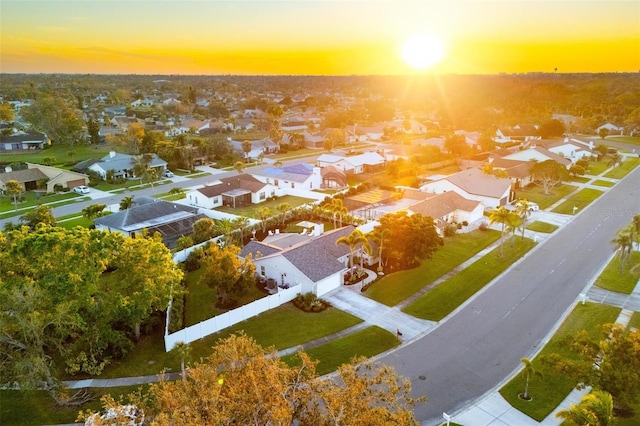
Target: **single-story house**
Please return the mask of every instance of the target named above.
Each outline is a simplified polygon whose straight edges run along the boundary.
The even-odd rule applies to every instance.
[[[27,163],[27,169],[0,173],[0,191],[6,189],[6,182],[10,180],[16,180],[22,184],[23,191],[34,190],[39,188],[38,182],[43,182],[47,192],[51,193],[55,192],[55,186],[60,185],[61,187],[70,189],[76,186],[83,185],[88,185],[89,179],[87,175],[43,165]]]
[[[316,296],[321,296],[340,287],[343,282],[343,277],[347,269],[350,250],[348,246],[343,244],[336,245],[336,241],[343,236],[347,236],[355,229],[352,225],[326,232],[321,235],[275,234],[262,241],[252,241],[242,249],[240,256],[245,257],[251,254],[256,267],[256,274],[260,277],[273,280],[280,286],[291,286],[300,284],[302,293],[313,292]]]
[[[119,177],[128,178],[135,177],[134,168],[136,161],[136,156],[119,153],[112,151],[110,153],[87,167],[87,170],[95,171],[102,179],[106,179],[107,175],[110,171],[113,171],[115,177]],[[167,162],[163,160],[155,154],[152,154],[152,158],[148,168],[156,168],[161,172],[167,169]]]
[[[622,135],[624,130],[624,126],[618,126],[612,123],[608,122],[596,128],[596,134],[599,134],[600,131],[604,129],[608,130],[609,134],[617,134]]]
[[[541,146],[533,146],[524,150],[511,153],[502,157],[504,159],[524,161],[535,161],[542,162],[548,160],[554,160],[568,167],[572,164],[572,160],[561,156]]]
[[[484,207],[481,202],[464,198],[455,191],[448,191],[423,200],[411,206],[407,209],[411,214],[419,214],[433,218],[439,233],[444,236],[444,229],[448,224],[466,222],[470,224],[483,219]]]
[[[494,141],[499,144],[513,142],[525,142],[536,139],[540,139],[537,127],[533,125],[517,125],[511,128],[500,128],[496,130],[496,136],[494,137]]]
[[[252,158],[257,159],[262,153],[266,154],[277,153],[279,150],[279,145],[273,142],[271,138],[267,137],[267,138],[256,140],[250,140],[251,148],[248,154],[245,153],[242,146],[243,142],[242,140],[229,140],[234,150],[238,152],[243,156],[247,156],[248,158]]]
[[[331,154],[323,154],[318,157],[317,164],[320,167],[332,166],[339,170],[344,172],[357,174],[375,172],[383,169],[385,164],[385,157],[376,152],[366,152],[362,154],[350,156],[342,156]]]
[[[470,168],[448,176],[443,177],[437,180],[425,183],[420,186],[420,190],[425,192],[439,194],[450,191],[455,191],[465,199],[478,201],[484,204],[485,208],[494,208],[505,205],[509,202],[511,186],[511,179],[505,178],[499,178],[492,175],[486,175],[480,169],[474,168]]]
[[[0,134],[0,151],[12,151],[27,150],[42,149],[50,143],[46,135],[42,133],[34,131],[27,132],[20,132],[9,135]]]
[[[128,209],[94,219],[95,228],[99,230],[114,232],[119,232],[127,236],[134,237],[145,230],[152,234],[158,231],[162,236],[164,244],[173,249],[179,236],[193,233],[193,224],[198,220],[207,216],[199,213],[199,209],[181,204],[168,202],[148,197],[135,197],[132,206]]]
[[[211,209],[222,206],[240,207],[252,204],[257,204],[277,195],[275,186],[267,183],[262,182],[251,175],[247,174],[240,174],[240,175],[227,178],[221,179],[216,183],[192,190],[186,193],[186,198],[191,205],[209,209]]]
[[[299,163],[282,167],[270,167],[252,172],[252,176],[263,182],[274,186],[280,189],[295,189],[314,190],[322,188],[323,179],[321,173],[321,169],[312,165],[304,163]]]
[[[533,182],[533,178],[529,172],[533,164],[529,161],[512,160],[501,158],[495,158],[492,162],[494,169],[499,170],[504,170],[512,181],[512,189],[524,188]]]
[[[587,144],[582,144],[578,142],[571,141],[567,138],[562,140],[544,141],[536,142],[536,144],[542,145],[551,152],[569,160],[573,163],[585,157],[590,157],[592,153]]]

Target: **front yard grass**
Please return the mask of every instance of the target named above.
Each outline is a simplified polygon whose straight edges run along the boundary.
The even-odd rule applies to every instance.
[[[534,184],[531,184],[517,192],[516,198],[521,199],[525,199],[528,201],[537,203],[540,209],[544,210],[559,200],[565,197],[572,192],[576,190],[575,186],[567,184],[562,184],[550,190],[550,194],[544,194],[543,189]]]
[[[625,294],[630,294],[638,283],[639,277],[630,272],[630,267],[636,264],[640,263],[640,252],[636,251],[633,251],[631,257],[631,261],[623,267],[622,273],[620,273],[620,262],[619,255],[614,256],[597,279],[594,284],[599,287],[607,290]]]
[[[516,236],[513,249],[510,240],[504,242],[504,256],[500,257],[500,247],[498,247],[449,279],[443,282],[402,310],[406,313],[422,319],[440,321],[468,299],[537,244],[527,238],[523,240]]]
[[[590,161],[588,167],[587,174],[597,176],[604,172],[610,167],[609,164],[610,159],[606,155],[598,161]]]
[[[640,164],[640,158],[635,157],[633,158],[628,158],[624,161],[622,165],[616,167],[604,175],[604,177],[619,179],[623,178]]]
[[[640,329],[640,312],[634,312],[628,326],[630,330],[632,328],[639,329]]]
[[[239,216],[242,216],[254,219],[261,219],[258,213],[258,209],[266,207],[270,209],[271,213],[271,216],[275,216],[279,215],[278,206],[283,203],[288,203],[293,208],[295,208],[314,201],[314,200],[306,198],[288,195],[279,197],[274,200],[269,199],[257,205],[250,205],[242,207],[237,207],[235,208],[227,206],[216,207],[214,210]]]
[[[319,361],[316,370],[319,375],[323,375],[337,370],[338,367],[351,361],[352,358],[362,356],[369,358],[386,351],[398,345],[399,341],[395,335],[377,326],[372,326],[337,339],[326,344],[309,349],[304,351],[313,359]],[[288,365],[296,365],[298,358],[296,354],[292,354],[282,358]]]
[[[592,182],[592,185],[600,186],[605,187],[611,187],[615,185],[615,183],[610,181],[602,180],[596,180]]]
[[[514,407],[537,421],[541,421],[551,413],[564,399],[576,385],[573,381],[549,368],[545,368],[540,361],[541,356],[555,353],[565,358],[575,359],[576,355],[570,351],[565,340],[566,336],[572,336],[582,330],[586,330],[594,338],[601,338],[601,325],[615,322],[621,308],[587,302],[585,305],[578,304],[548,343],[532,361],[534,368],[544,374],[544,380],[537,377],[530,379],[529,386],[529,394],[533,398],[530,402],[522,400],[517,396],[525,389],[525,378],[523,374],[518,374],[500,390],[501,395]]]
[[[42,204],[56,203],[58,205],[62,205],[57,203],[71,201],[83,201],[88,198],[74,192],[68,192],[56,194],[50,194],[44,195],[41,193],[29,191],[21,194],[18,198],[25,199],[21,202],[19,201],[17,205],[18,209],[17,214],[24,214],[32,208]],[[0,213],[12,213],[16,212],[13,200],[13,196],[0,196]]]
[[[546,223],[548,222],[538,221],[534,221],[526,226],[526,229],[530,230],[535,232],[550,233],[554,232],[558,227],[557,225]]]
[[[572,195],[559,205],[552,210],[553,212],[562,214],[575,214],[581,211],[594,200],[603,194],[603,191],[589,188],[584,188]],[[574,213],[574,207],[578,208]]]
[[[396,272],[384,277],[370,287],[363,295],[389,306],[394,306],[472,257],[477,253],[499,239],[500,231],[491,230],[483,231],[477,230],[472,232],[459,234],[446,238],[443,246],[438,249],[431,259],[423,261],[418,268]]]

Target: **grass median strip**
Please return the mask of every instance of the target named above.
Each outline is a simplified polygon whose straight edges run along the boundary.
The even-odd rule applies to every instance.
[[[557,225],[546,223],[548,222],[538,221],[534,221],[526,226],[526,229],[530,230],[535,232],[550,233],[554,232],[558,227]]]
[[[517,396],[525,389],[525,378],[521,373],[515,377],[500,390],[501,395],[514,407],[536,420],[541,421],[549,415],[569,394],[576,384],[565,376],[543,366],[540,360],[541,356],[555,353],[567,358],[575,359],[575,355],[569,349],[564,338],[574,335],[581,330],[585,330],[594,338],[601,335],[601,325],[615,322],[620,311],[617,307],[592,303],[583,304],[578,304],[562,325],[536,358],[531,361],[536,371],[541,371],[544,377],[541,381],[539,377],[530,379],[528,393],[533,399],[529,401],[522,400]]]
[[[319,361],[316,371],[320,376],[335,371],[340,366],[350,361],[353,357],[362,356],[369,358],[386,351],[398,345],[399,341],[395,335],[377,326],[372,326],[332,341],[326,344],[309,349],[304,351],[313,359]],[[281,358],[290,365],[295,365],[297,358],[296,354],[292,354]]]
[[[441,276],[449,272],[500,238],[500,232],[493,230],[482,231],[477,230],[469,233],[459,234],[445,239],[445,244],[434,255],[431,259],[422,262],[419,267],[409,270],[397,272],[383,278],[374,284],[363,295],[388,306],[394,306],[412,295]]]
[[[626,294],[630,294],[638,283],[638,276],[631,273],[630,267],[636,264],[640,263],[640,252],[636,251],[632,252],[630,261],[622,266],[622,270],[621,272],[619,254],[614,256],[597,279],[594,284],[599,287],[611,291]]]
[[[528,237],[523,240],[516,236],[514,247],[511,247],[511,241],[504,241],[504,256],[500,257],[500,247],[496,248],[486,255],[458,273],[454,276],[443,282],[405,308],[403,312],[422,319],[440,321],[501,273],[508,267],[536,245]]]

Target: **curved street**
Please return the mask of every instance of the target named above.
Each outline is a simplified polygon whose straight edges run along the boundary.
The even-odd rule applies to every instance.
[[[543,346],[550,332],[603,264],[608,260],[612,252],[611,240],[617,230],[630,223],[633,215],[640,213],[640,167],[636,169],[550,237],[545,243],[538,246],[463,306],[448,319],[409,345],[404,345],[377,358],[381,363],[394,366],[399,373],[411,379],[414,395],[427,395],[428,403],[416,407],[416,418],[426,425],[441,424],[443,412],[454,414],[493,389],[520,367],[520,358],[532,356]]]

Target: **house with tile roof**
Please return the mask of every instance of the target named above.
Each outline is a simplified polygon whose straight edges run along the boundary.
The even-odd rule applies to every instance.
[[[480,169],[474,168],[470,168],[448,176],[443,177],[437,180],[425,183],[420,186],[420,190],[428,193],[439,194],[450,191],[454,191],[466,199],[478,201],[482,203],[485,208],[494,208],[508,204],[510,196],[511,186],[511,179],[505,178],[499,178],[492,175],[485,175]]]
[[[251,254],[256,267],[256,274],[262,278],[275,280],[281,286],[288,286],[301,285],[301,293],[311,292],[320,296],[338,288],[342,285],[344,273],[346,272],[350,252],[349,247],[343,244],[335,245],[336,241],[343,236],[348,236],[355,228],[350,225],[318,235],[307,236],[294,233],[295,238],[291,238],[288,234],[275,234],[262,241],[252,241],[242,249],[240,256],[245,257]]]
[[[270,198],[278,195],[275,186],[267,183],[262,182],[251,175],[247,174],[241,174],[239,175],[221,179],[211,184],[186,192],[186,199],[190,205],[210,209],[222,206],[240,207],[263,202]]]
[[[260,181],[274,186],[280,189],[297,189],[312,190],[321,189],[323,180],[320,168],[306,163],[299,163],[281,167],[267,167],[261,170],[252,171],[252,176]]]
[[[164,244],[170,248],[174,248],[179,237],[193,232],[193,224],[198,220],[207,216],[199,213],[199,209],[181,204],[168,202],[148,197],[135,197],[132,206],[128,209],[94,219],[96,229],[113,232],[119,232],[127,236],[133,237],[146,231],[152,234],[156,232],[161,233]]]

